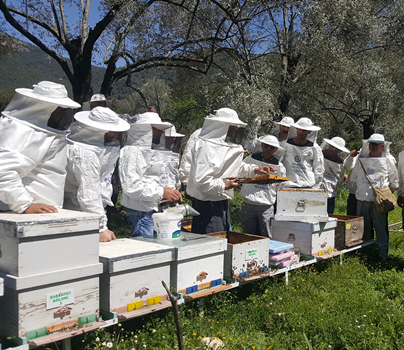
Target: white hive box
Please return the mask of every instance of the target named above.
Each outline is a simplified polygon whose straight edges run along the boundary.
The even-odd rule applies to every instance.
[[[106,243],[100,243],[100,262],[103,263],[104,271],[100,279],[100,301],[101,311],[106,313],[113,312],[120,314],[140,309],[145,306],[155,305],[167,300],[167,293],[161,282],[163,280],[169,288],[170,286],[170,265],[172,258],[174,248],[152,242],[129,239],[121,239]]]
[[[0,334],[33,339],[80,324],[90,323],[96,320],[99,307],[99,276],[102,272],[102,266],[98,258],[99,215],[63,210],[52,214],[26,214],[0,213],[0,245],[1,249],[0,266],[0,275],[4,280],[4,296],[0,298]]]
[[[224,277],[238,279],[260,274],[260,273],[268,271],[269,255],[269,238],[259,236],[228,231],[213,233],[207,235],[211,236],[225,238],[227,239],[227,249],[224,254]]]
[[[1,277],[0,279],[0,297],[3,296],[4,292],[4,281]]]
[[[159,239],[149,239],[141,237],[132,238],[135,240],[139,240],[158,243],[170,247],[174,248],[173,260],[171,264],[171,286],[175,292],[181,293],[185,295],[193,293],[200,290],[221,285],[223,278],[224,252],[227,247],[227,240],[222,238],[207,236],[208,235],[190,233],[181,231],[180,238],[171,240]]]
[[[47,214],[19,214],[8,212],[0,213],[0,272],[21,277],[86,266],[99,263],[98,252],[99,230],[99,215],[59,209],[59,213]]]
[[[277,208],[275,216],[275,220],[280,221],[305,221],[309,222],[316,221],[324,222],[328,221],[327,204],[327,195],[326,190],[305,188],[282,188],[277,193]]]
[[[310,255],[322,255],[327,253],[331,253],[334,249],[335,243],[335,229],[338,223],[336,218],[329,218],[329,222],[321,222],[317,221],[307,222],[289,221],[291,222],[272,220],[272,235],[274,240],[293,244],[294,248],[299,248],[301,254]]]

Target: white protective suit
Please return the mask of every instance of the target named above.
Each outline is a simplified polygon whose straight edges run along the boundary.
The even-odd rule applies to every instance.
[[[193,132],[189,138],[183,153],[181,159],[179,170],[179,180],[186,186],[188,182],[188,179],[191,167],[192,157],[192,150],[194,145],[198,139],[201,132],[202,128],[201,128]]]
[[[290,177],[290,181],[286,182],[284,186],[287,187],[292,187],[319,188],[323,177],[324,169],[324,158],[320,146],[316,143],[318,131],[313,131],[307,136],[307,140],[312,142],[313,146],[305,147],[307,146],[302,147],[290,144],[285,140],[280,143],[281,147],[285,148],[285,155],[283,161],[283,163],[286,169],[286,177]],[[296,124],[290,125],[290,130],[288,136],[288,140],[297,137]]]
[[[118,140],[112,142],[107,145],[104,144],[104,136],[107,131],[94,128],[85,124],[76,121],[72,127],[71,132],[68,136],[68,154],[67,175],[65,189],[64,207],[68,209],[99,214],[102,217],[100,223],[100,232],[107,230],[107,219],[104,208],[108,205],[113,206],[111,199],[113,189],[111,183],[111,179],[119,155],[120,145]]]
[[[343,163],[338,163],[324,158],[324,167],[325,169],[322,182],[320,187],[327,191],[327,197],[329,198],[336,197],[338,193],[338,190],[342,185],[344,181],[345,170],[352,170],[356,163],[357,157],[351,157],[347,151],[347,149],[341,151],[338,155],[341,159]],[[320,146],[323,151],[328,144],[325,140]]]
[[[399,187],[397,191],[398,196],[403,196],[404,194],[404,151],[401,151],[399,154],[398,170],[399,182]]]
[[[128,132],[128,137],[126,146],[121,149],[119,172],[122,189],[121,200],[121,204],[126,207],[138,211],[145,212],[158,211],[158,206],[163,198],[164,188],[168,187],[175,188],[179,188],[180,184],[178,177],[178,164],[175,169],[174,163],[178,161],[178,155],[169,150],[152,149],[152,141],[153,137],[152,124],[156,124],[156,117],[162,123],[157,113],[150,112],[135,116],[133,124],[129,119],[131,126]],[[172,124],[166,123],[169,127]],[[138,117],[142,119],[136,119]]]
[[[192,157],[191,167],[188,180],[187,192],[190,196],[202,201],[221,201],[227,199],[233,199],[233,189],[225,190],[226,177],[251,177],[255,175],[254,171],[258,166],[251,164],[247,164],[243,163],[243,147],[237,144],[231,143],[225,141],[230,125],[234,124],[208,119],[205,121],[199,137],[191,151]]]
[[[63,204],[63,192],[66,174],[66,137],[67,131],[60,131],[47,126],[48,121],[52,113],[57,107],[81,107],[72,101],[70,105],[59,104],[47,102],[19,94],[17,88],[17,92],[10,103],[2,113],[0,120],[0,210],[11,210],[22,214],[32,203],[41,203],[61,208]],[[62,86],[57,84],[53,85]]]
[[[246,184],[241,186],[240,195],[244,198],[244,202],[247,203],[257,205],[274,205],[276,201],[277,191],[282,187],[282,183],[279,184],[261,185]],[[277,165],[271,164],[261,161],[255,159],[250,155],[244,159],[244,163],[249,164],[253,164],[260,168],[264,166],[271,166],[276,169],[276,173],[269,173],[280,176],[285,176],[286,170],[282,163],[284,155],[284,151],[280,152],[279,153],[279,149],[274,156],[278,156],[279,164]]]
[[[369,145],[366,140],[364,140],[362,149],[360,150],[359,157],[351,173],[350,180],[355,183],[357,187],[356,192],[356,197],[358,201],[364,201],[373,202],[374,198],[372,189],[359,162],[360,159],[371,181],[374,188],[381,189],[389,186],[392,191],[398,190],[399,186],[398,172],[396,166],[396,162],[394,158],[390,153],[390,146],[391,142],[385,142],[381,157],[369,157]]]

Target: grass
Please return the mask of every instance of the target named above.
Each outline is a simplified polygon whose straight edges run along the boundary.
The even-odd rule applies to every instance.
[[[344,254],[342,265],[339,257],[323,261],[291,272],[287,286],[283,274],[245,285],[180,306],[181,318],[184,328],[185,349],[207,349],[201,342],[203,337],[218,338],[225,344],[223,349],[232,350],[257,349],[291,350],[310,349],[348,349],[352,350],[375,349],[404,349],[404,251],[403,234],[399,232],[390,232],[390,259],[385,263],[379,262],[376,244],[364,250]],[[72,341],[72,349],[103,349],[109,346],[113,349],[177,349],[177,342],[173,316],[169,309],[128,321],[121,324],[75,337]],[[348,191],[341,191],[336,201],[336,213],[343,214]],[[232,219],[236,216],[241,203],[240,197],[237,193],[234,201],[230,203]],[[389,223],[401,222],[401,208],[389,213]],[[234,232],[240,229],[239,220],[232,222]],[[60,343],[46,349],[61,349]]]

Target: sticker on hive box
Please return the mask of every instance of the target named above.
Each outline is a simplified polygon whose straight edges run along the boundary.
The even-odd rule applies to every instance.
[[[59,307],[65,305],[74,304],[74,290],[72,287],[71,289],[67,289],[65,290],[52,293],[46,294],[46,309],[48,310]]]
[[[258,249],[247,249],[246,251],[245,260],[247,261],[258,257]]]

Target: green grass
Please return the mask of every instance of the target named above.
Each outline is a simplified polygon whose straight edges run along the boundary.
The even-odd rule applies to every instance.
[[[391,232],[390,237],[390,258],[385,264],[379,261],[376,244],[359,251],[344,254],[341,266],[339,257],[327,260],[290,272],[288,285],[285,284],[284,274],[241,286],[232,290],[181,305],[180,310],[184,333],[185,349],[207,349],[201,342],[202,337],[220,338],[226,350],[261,349],[292,350],[309,349],[348,349],[352,350],[375,349],[404,349],[404,251],[403,232]],[[81,335],[72,339],[72,349],[106,349],[108,344],[114,349],[177,349],[177,342],[173,314],[167,309],[153,314],[131,320],[119,325]],[[336,201],[337,213],[344,214],[347,192],[342,190]],[[237,193],[234,201],[229,204],[232,218],[237,217],[237,211],[241,205],[241,199]],[[397,209],[389,214],[389,223],[401,221],[401,209]],[[234,231],[240,230],[239,219],[232,222]],[[46,347],[50,349],[61,349],[60,344]]]

